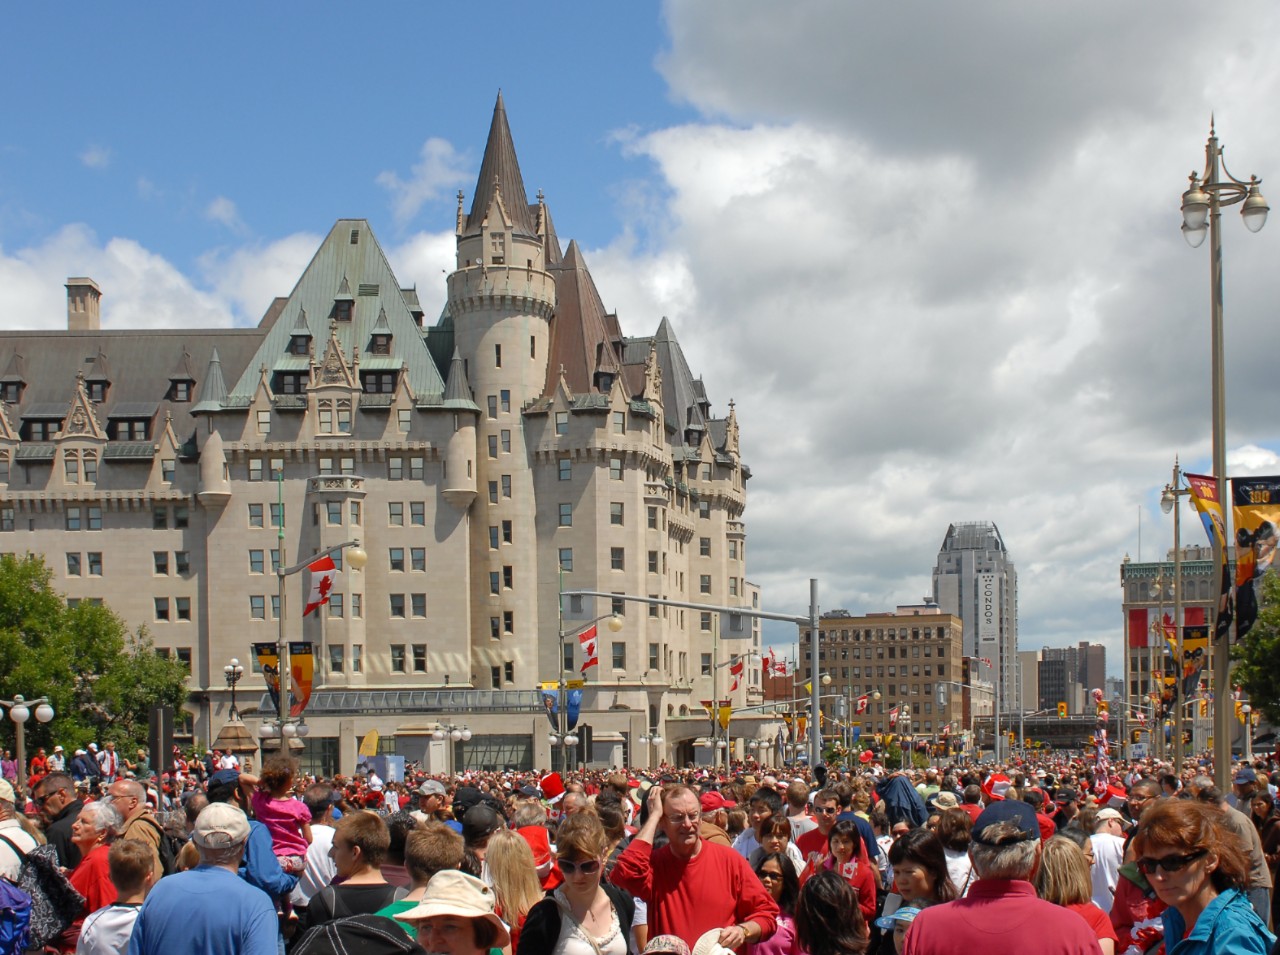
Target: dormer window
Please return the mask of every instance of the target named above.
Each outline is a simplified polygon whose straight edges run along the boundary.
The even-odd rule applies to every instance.
[[[95,402],[101,402],[105,400],[109,382],[102,380],[86,381],[86,392],[89,399]]]
[[[192,397],[194,382],[187,380],[173,380],[167,397],[170,401],[178,403],[186,403],[191,401]]]
[[[310,354],[310,335],[300,335],[296,334],[291,336],[288,348],[288,353],[297,356],[306,356]]]
[[[109,437],[114,440],[125,441],[143,441],[149,439],[151,420],[144,418],[120,418],[109,421]]]
[[[280,372],[276,375],[273,389],[276,394],[294,395],[305,393],[309,376],[305,373]]]
[[[361,375],[362,389],[365,394],[390,394],[395,392],[397,380],[397,372],[363,372]]]
[[[7,403],[19,403],[21,399],[24,383],[20,381],[8,381],[4,382],[0,382],[0,401]]]
[[[391,341],[392,337],[390,334],[380,333],[371,336],[370,350],[371,354],[378,355],[391,355]]]
[[[351,322],[354,302],[350,299],[337,299],[334,304],[334,320],[341,322]]]

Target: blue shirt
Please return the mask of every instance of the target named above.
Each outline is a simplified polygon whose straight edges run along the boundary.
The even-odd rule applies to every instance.
[[[1180,913],[1174,908],[1167,908],[1162,915],[1165,933],[1165,950],[1171,955],[1268,955],[1276,937],[1270,933],[1257,915],[1244,893],[1232,887],[1218,895],[1201,913],[1188,937],[1182,938],[1186,931],[1185,923]]]
[[[285,896],[292,892],[299,878],[284,872],[273,850],[273,841],[267,827],[256,820],[249,819],[250,832],[239,871],[240,876],[248,883],[265,892],[273,898]]]
[[[268,896],[226,869],[203,865],[195,869],[162,878],[151,890],[139,911],[128,946],[128,955],[169,955],[176,952],[190,952],[202,955],[278,955],[278,924],[275,908]]]

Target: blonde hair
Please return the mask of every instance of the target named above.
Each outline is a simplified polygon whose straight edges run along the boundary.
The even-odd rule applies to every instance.
[[[1053,836],[1044,844],[1040,865],[1034,880],[1037,893],[1043,900],[1062,906],[1066,906],[1089,902],[1092,896],[1092,887],[1089,864],[1081,847],[1071,840],[1061,836]]]
[[[489,840],[485,856],[493,887],[500,916],[509,924],[516,925],[543,896],[543,891],[536,872],[536,865],[529,843],[518,833],[504,828],[493,833]]]

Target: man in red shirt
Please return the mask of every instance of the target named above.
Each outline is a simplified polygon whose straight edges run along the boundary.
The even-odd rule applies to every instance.
[[[915,919],[905,939],[904,955],[971,955],[976,952],[1016,952],[1027,948],[1027,939],[1033,939],[1035,955],[1100,955],[1100,946],[1088,922],[1073,911],[1039,899],[1030,880],[1040,864],[1042,848],[1038,823],[1032,808],[1021,800],[1001,800],[986,807],[974,826],[970,855],[976,880],[962,899],[924,909]]]
[[[796,847],[800,852],[805,864],[799,878],[802,883],[822,869],[830,856],[829,835],[837,820],[840,810],[839,796],[833,789],[823,789],[814,797],[813,812],[818,828],[805,833],[795,840]],[[860,837],[857,841],[858,861],[860,865],[869,862],[864,841]]]
[[[699,833],[702,818],[699,797],[687,786],[652,787],[648,797],[648,818],[611,870],[611,882],[647,902],[650,937],[668,934],[684,939],[697,939],[712,929],[720,929],[719,945],[738,950],[748,942],[759,942],[772,936],[777,928],[778,907],[744,858],[732,849],[704,841]],[[668,839],[668,845],[655,852],[652,842],[660,824]]]

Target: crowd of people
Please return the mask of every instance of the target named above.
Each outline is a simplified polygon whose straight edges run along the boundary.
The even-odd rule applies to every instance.
[[[126,761],[111,747],[85,749],[70,760],[57,748],[36,755],[24,787],[0,768],[0,877],[32,896],[27,950],[65,953],[237,953],[426,952],[438,955],[853,955],[944,955],[1027,950],[1061,955],[1277,955],[1275,874],[1280,865],[1280,812],[1275,758],[1234,767],[1231,792],[1220,791],[1202,760],[1179,768],[1145,761],[1102,768],[1062,758],[994,767],[956,763],[907,773],[870,761],[850,770],[798,768],[776,773],[755,765],[637,771],[424,773],[411,764],[403,780],[383,780],[370,771],[324,779],[302,774],[294,760],[270,756],[255,776],[229,753],[172,762],[155,774],[144,750]],[[0,938],[12,913],[0,900]]]

